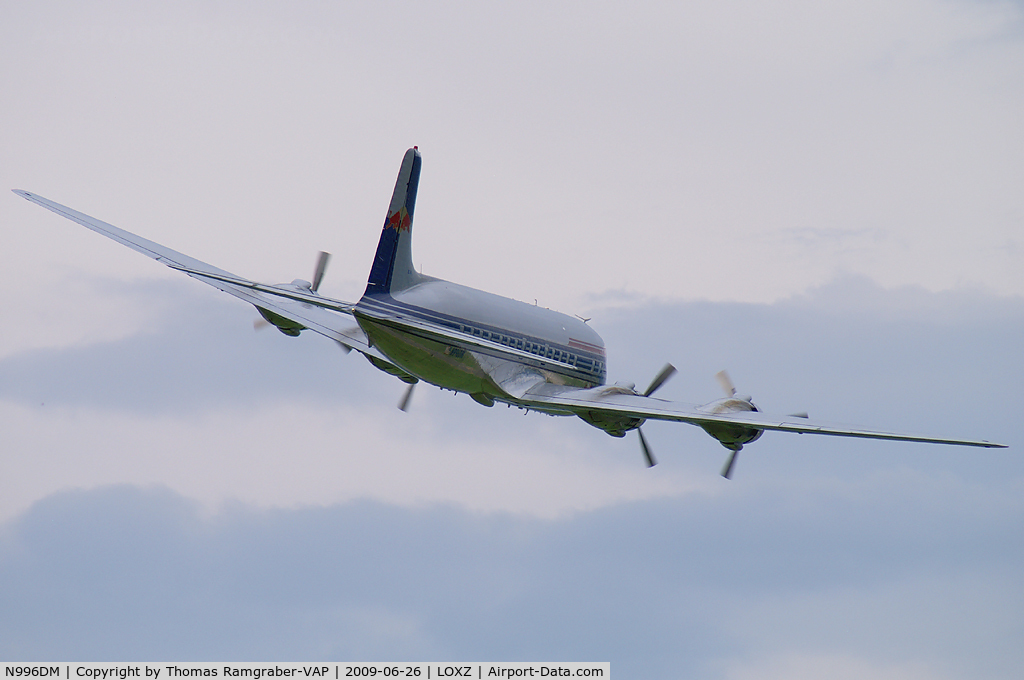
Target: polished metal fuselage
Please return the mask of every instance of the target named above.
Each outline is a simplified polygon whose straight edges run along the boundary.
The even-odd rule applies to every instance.
[[[586,388],[604,384],[606,376],[604,345],[599,335],[579,319],[535,305],[524,303],[438,279],[424,278],[423,282],[396,293],[364,295],[352,311],[371,344],[402,370],[419,379],[446,389],[489,397],[501,401],[516,401],[502,386],[502,378],[518,371],[535,371],[551,383]]]

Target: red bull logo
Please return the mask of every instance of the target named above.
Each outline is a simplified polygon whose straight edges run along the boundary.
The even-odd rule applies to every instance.
[[[400,231],[409,231],[411,224],[411,217],[404,205],[399,210],[391,214],[385,222],[385,229],[391,228]]]

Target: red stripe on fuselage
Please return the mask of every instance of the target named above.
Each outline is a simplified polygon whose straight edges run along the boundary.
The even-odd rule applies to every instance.
[[[568,346],[574,348],[597,353],[602,356],[605,356],[605,351],[604,347],[588,343],[571,338],[568,340]]]

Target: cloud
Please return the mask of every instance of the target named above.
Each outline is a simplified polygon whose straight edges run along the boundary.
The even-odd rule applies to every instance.
[[[802,655],[839,655],[859,666],[937,667],[959,678],[978,654],[986,654],[987,677],[1012,677],[1019,660],[1020,597],[1014,586],[1022,556],[1019,542],[1009,541],[1021,511],[1019,496],[991,504],[969,492],[953,505],[941,494],[893,485],[847,496],[837,503],[831,489],[761,488],[753,494],[687,497],[622,505],[552,521],[504,514],[479,515],[448,506],[408,509],[368,501],[316,508],[266,510],[238,504],[208,517],[192,502],[161,488],[120,486],[55,494],[5,526],[0,550],[1,652],[7,658],[155,659],[507,659],[610,659],[617,674],[734,677],[753,660]],[[981,512],[968,524],[961,520],[964,504]],[[900,507],[899,522],[890,522],[892,504]],[[1004,590],[1005,598],[975,596]]]
[[[59,489],[114,483],[164,484],[213,508],[230,499],[276,507],[371,498],[406,506],[447,501],[479,511],[513,511],[546,518],[644,498],[715,492],[725,452],[695,427],[649,422],[644,430],[661,464],[651,472],[643,469],[636,437],[615,440],[573,418],[551,418],[497,407],[485,410],[466,398],[419,385],[408,415],[395,408],[404,386],[320,337],[286,338],[270,330],[253,334],[249,308],[188,281],[131,285],[142,308],[162,310],[138,333],[112,341],[23,352],[0,359],[0,403],[7,444],[1,511],[6,516]],[[928,434],[985,438],[1019,446],[1009,395],[1023,370],[1017,349],[1024,340],[1024,312],[1020,300],[967,291],[935,294],[911,288],[888,291],[857,277],[846,277],[809,294],[776,304],[650,302],[639,306],[596,309],[591,324],[603,334],[609,346],[610,379],[646,384],[668,360],[681,371],[658,396],[697,404],[721,396],[712,375],[726,367],[739,387],[769,413],[808,411],[821,420]],[[1021,474],[1015,451],[983,451],[768,433],[740,456],[738,475],[750,479],[841,479],[905,466],[929,474],[938,471],[987,483]]]
[[[491,409],[423,386],[407,415],[394,409],[402,386],[326,341],[252,333],[250,311],[223,296],[202,296],[192,281],[136,287],[151,308],[168,309],[140,333],[87,346],[32,351],[2,359],[5,522],[0,543],[0,655],[7,657],[148,658],[609,659],[621,675],[723,677],[868,671],[893,678],[1013,677],[1020,663],[1020,527],[1023,471],[1012,403],[1000,400],[1019,375],[1024,303],[975,291],[887,290],[855,276],[776,304],[651,302],[598,309],[592,322],[609,343],[614,379],[646,380],[668,359],[682,370],[663,390],[668,398],[700,400],[718,396],[712,373],[724,367],[763,404],[872,425],[1004,440],[1011,450],[985,451],[769,434],[742,453],[733,482],[716,476],[726,452],[695,428],[651,422],[644,428],[662,463],[645,470],[635,441],[612,439],[580,422]],[[46,406],[35,406],[37,385],[50,385]],[[134,383],[125,370],[149,376]]]
[[[56,489],[114,483],[165,484],[213,508],[230,499],[271,506],[332,503],[354,498],[375,498],[406,506],[449,501],[481,511],[509,510],[539,516],[551,516],[639,498],[692,492],[703,484],[681,474],[645,475],[635,439],[622,448],[576,419],[557,419],[498,408],[487,411],[467,398],[420,384],[408,415],[395,408],[405,386],[375,369],[358,354],[344,355],[334,343],[316,335],[289,339],[270,329],[254,334],[251,308],[186,280],[168,283],[123,285],[141,298],[143,308],[163,310],[137,333],[120,339],[70,347],[29,350],[0,359],[0,417],[6,432],[7,474],[0,482],[0,516],[8,516]]]
[[[879,680],[941,680],[952,676],[926,662],[886,664],[873,664],[863,659],[839,655],[805,655],[793,654],[764,660],[760,663],[738,664],[730,669],[726,677],[730,680],[756,679],[761,680],[812,680],[816,678],[828,677],[838,680],[853,680],[870,677]]]
[[[786,298],[850,270],[892,287],[917,284],[935,292],[970,283],[1005,294],[1022,294],[1019,240],[1021,165],[1020,7],[1016,4],[924,1],[910,4],[785,2],[765,11],[735,2],[700,8],[652,3],[596,6],[584,17],[567,5],[426,8],[410,2],[357,9],[304,4],[285,10],[261,3],[239,13],[186,3],[175,12],[100,3],[88,11],[60,2],[61,12],[26,5],[4,28],[5,89],[20,94],[2,107],[5,186],[29,189],[228,269],[265,281],[307,276],[318,249],[335,252],[335,271],[360,273],[327,281],[331,291],[355,290],[369,263],[402,150],[419,143],[426,159],[417,215],[417,262],[434,275],[572,311],[597,289],[680,298],[767,302]],[[42,262],[87,270],[141,272],[151,263],[125,264],[94,236],[72,237],[49,216],[11,196],[0,203],[5,223],[21,226],[3,263],[4,290],[39,277]]]
[[[81,405],[143,413],[196,413],[215,405],[250,406],[262,400],[318,397],[353,404],[362,398],[357,390],[345,389],[346,367],[364,361],[356,355],[346,358],[335,343],[310,332],[297,339],[285,338],[270,327],[254,334],[253,321],[259,318],[255,309],[185,280],[128,282],[106,279],[98,289],[121,304],[121,308],[104,311],[111,318],[138,316],[137,305],[147,312],[135,332],[110,340],[80,341],[71,346],[38,348],[14,354],[0,360],[0,394],[27,404]]]
[[[248,309],[220,296],[194,296],[192,282],[144,287],[155,308],[171,309],[142,333],[89,346],[34,351],[0,360],[4,382],[5,473],[0,481],[6,521],[0,564],[4,656],[107,658],[596,658],[629,675],[722,677],[863,670],[899,677],[1014,677],[1022,622],[1017,574],[1024,560],[1017,537],[1024,470],[1010,395],[1020,366],[1023,302],[972,291],[887,290],[854,276],[776,304],[657,302],[596,310],[593,322],[609,343],[613,379],[647,380],[668,359],[681,369],[664,396],[698,401],[718,396],[712,373],[723,367],[766,408],[808,408],[819,417],[922,432],[985,436],[1012,445],[1003,452],[769,434],[743,452],[732,483],[716,476],[726,453],[696,428],[651,422],[644,427],[661,464],[645,470],[635,441],[612,439],[576,420],[517,415],[422,386],[408,415],[394,409],[402,387],[353,355],[341,355],[331,343],[251,333]],[[36,388],[50,384],[46,406],[35,406]]]

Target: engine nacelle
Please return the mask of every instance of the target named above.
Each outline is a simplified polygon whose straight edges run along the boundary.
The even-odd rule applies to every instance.
[[[264,319],[284,334],[293,337],[298,336],[306,327],[294,321],[290,320],[262,307],[256,306],[257,310]],[[276,284],[271,287],[308,294],[315,294],[316,292],[312,283],[302,279],[296,279],[289,283]]]
[[[600,411],[577,412],[578,417],[594,427],[603,430],[613,437],[624,437],[626,432],[637,428],[643,424],[646,420],[635,418],[625,418],[621,416],[613,416]]]
[[[277,328],[283,334],[293,337],[298,336],[306,327],[296,322],[279,315],[262,307],[255,306],[259,313],[266,321]]]
[[[716,423],[700,425],[704,430],[728,449],[738,451],[745,445],[758,439],[764,431],[762,430],[731,423]],[[732,396],[712,402],[701,407],[700,410],[712,414],[743,412],[757,412],[758,410],[749,397],[743,396]]]
[[[626,432],[639,428],[646,420],[607,414],[597,410],[577,413],[580,418],[592,426],[602,430],[612,436],[620,438],[625,436]],[[626,395],[638,395],[635,389],[635,383],[616,382],[615,384],[598,388],[603,395],[621,394]]]
[[[411,385],[419,382],[419,379],[396,366],[368,354],[365,354],[366,359],[375,367],[384,372],[390,375],[397,377],[404,382]]]

